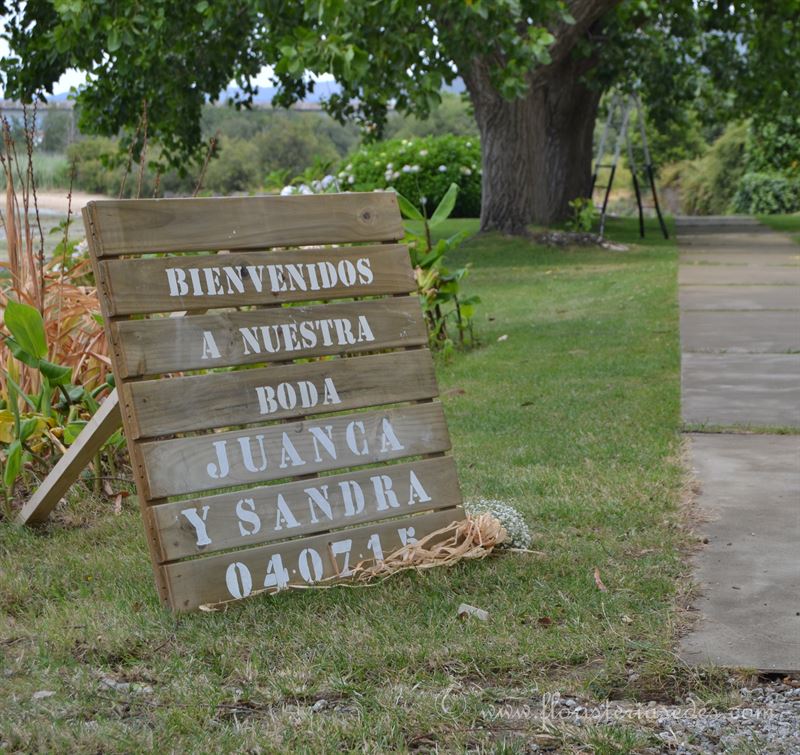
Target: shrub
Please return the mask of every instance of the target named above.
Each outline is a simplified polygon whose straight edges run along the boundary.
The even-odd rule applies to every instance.
[[[210,160],[203,184],[203,188],[215,194],[225,195],[249,190],[258,187],[262,178],[259,151],[253,141],[241,139],[231,139],[222,137],[218,156]]]
[[[735,212],[750,214],[772,214],[791,213],[800,210],[800,179],[794,179],[776,174],[764,173],[746,173],[740,182],[733,201],[733,208]]]
[[[475,306],[481,301],[478,296],[465,297],[460,284],[469,272],[469,264],[462,268],[451,270],[445,267],[445,255],[457,249],[467,236],[463,231],[448,238],[443,238],[433,241],[432,230],[450,217],[456,205],[458,188],[453,182],[428,218],[402,194],[397,195],[400,209],[406,219],[422,224],[421,234],[407,227],[405,241],[408,245],[419,294],[428,327],[430,346],[448,355],[456,345],[452,336],[455,331],[460,346],[474,345],[474,336],[472,328]]]
[[[755,119],[751,125],[747,148],[747,173],[772,174],[777,173],[786,176],[800,177],[800,117],[786,114],[772,114],[768,120]]]
[[[688,214],[695,215],[723,214],[728,211],[740,180],[745,170],[745,152],[747,140],[748,127],[746,123],[730,124],[721,136],[708,150],[704,156],[695,160],[683,161],[662,173],[662,184],[663,188],[676,187],[680,190],[682,211]]]
[[[404,115],[395,111],[390,114],[384,133],[387,139],[451,135],[478,137],[478,128],[469,102],[457,94],[444,92],[440,103],[433,108],[427,118],[419,119],[412,115]]]
[[[363,147],[353,155],[338,176],[344,189],[359,191],[394,188],[414,204],[430,209],[438,205],[448,190],[451,183],[457,184],[459,191],[453,217],[477,217],[480,213],[481,180],[480,159],[480,147],[478,139],[470,137],[443,136],[414,139],[400,139],[381,142]]]
[[[83,191],[111,195],[116,195],[119,191],[122,172],[113,170],[109,165],[109,156],[118,153],[117,143],[111,139],[99,137],[83,139],[68,146],[67,153],[68,164],[74,165],[74,187]]]

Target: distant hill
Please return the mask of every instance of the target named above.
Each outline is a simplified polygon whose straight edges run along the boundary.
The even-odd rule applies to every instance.
[[[315,83],[314,91],[302,101],[309,104],[318,104],[332,95],[341,92],[341,86],[336,81],[320,81]],[[259,87],[258,93],[254,98],[254,103],[261,106],[270,105],[277,91],[277,86]],[[234,99],[238,95],[242,95],[242,90],[238,87],[229,87],[220,94],[219,100],[223,102],[228,99]],[[461,93],[465,91],[463,81],[459,78],[451,85],[443,87],[443,91]],[[49,101],[59,103],[68,101],[69,92],[60,92],[47,97]]]

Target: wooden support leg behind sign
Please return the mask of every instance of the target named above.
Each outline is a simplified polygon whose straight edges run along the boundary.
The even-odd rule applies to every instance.
[[[17,524],[38,524],[45,521],[53,509],[97,453],[109,439],[122,425],[122,421],[117,390],[115,388],[100,406],[98,410],[57,463],[31,498],[24,506],[17,518]]]

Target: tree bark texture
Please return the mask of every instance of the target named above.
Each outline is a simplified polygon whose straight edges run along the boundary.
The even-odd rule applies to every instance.
[[[602,92],[587,85],[583,76],[597,64],[597,58],[580,58],[572,54],[575,43],[586,35],[598,18],[616,4],[616,0],[586,0],[569,4],[577,23],[563,26],[556,31],[556,41],[551,48],[552,62],[530,72],[528,95],[508,101],[496,89],[491,79],[491,69],[503,63],[491,54],[476,57],[460,69],[474,108],[482,145],[482,185],[481,230],[497,230],[510,234],[522,234],[530,223],[546,225],[565,219],[571,214],[569,202],[575,198],[588,196],[591,186],[591,172],[594,125]]]
[[[482,152],[482,186],[481,229],[520,235],[530,223],[549,225],[570,215],[569,202],[577,197],[588,196],[591,184],[592,138],[601,93],[586,86],[574,70],[575,64],[568,60],[558,67],[550,69],[548,77],[538,80],[526,97],[510,101],[503,98],[493,87],[486,76],[475,76],[475,69],[466,79],[481,136]]]

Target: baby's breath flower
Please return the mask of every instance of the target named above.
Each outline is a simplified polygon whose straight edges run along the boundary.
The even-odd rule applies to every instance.
[[[481,498],[463,502],[467,513],[473,516],[488,513],[498,519],[508,534],[508,539],[502,543],[499,547],[507,547],[527,549],[531,546],[532,536],[527,524],[519,512],[509,504],[498,500]]]

